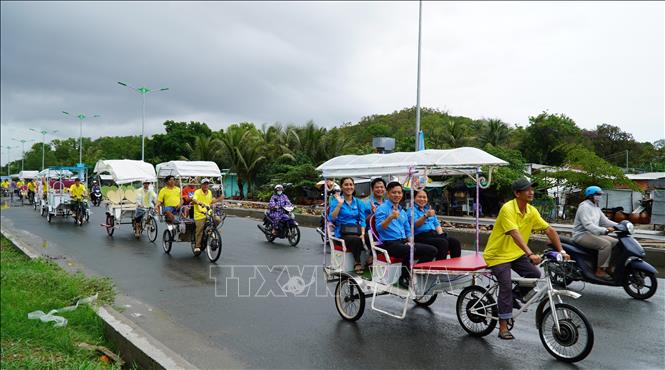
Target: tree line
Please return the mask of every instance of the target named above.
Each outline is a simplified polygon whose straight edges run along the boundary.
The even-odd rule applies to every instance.
[[[389,113],[364,117],[357,123],[347,123],[331,128],[322,127],[311,121],[300,125],[279,123],[258,125],[250,122],[235,123],[222,130],[213,130],[204,122],[164,122],[164,132],[146,138],[145,159],[152,164],[179,159],[213,161],[237,174],[241,197],[265,198],[270,192],[271,185],[277,183],[291,183],[297,191],[314,185],[320,175],[314,170],[318,165],[329,159],[342,154],[365,154],[373,152],[372,138],[379,136],[393,137],[396,141],[396,151],[413,151],[415,144],[415,107]],[[559,171],[547,174],[547,180],[565,180],[574,185],[583,186],[592,183],[607,187],[622,183],[629,184],[623,172],[665,171],[665,139],[653,143],[636,141],[631,134],[609,124],[601,124],[592,130],[580,129],[568,115],[545,112],[530,117],[527,126],[511,125],[499,119],[490,118],[477,120],[434,109],[424,108],[421,112],[421,124],[427,149],[442,149],[469,146],[477,147],[509,162],[510,166],[499,168],[492,179],[499,191],[508,192],[510,182],[523,175],[526,162],[562,167]],[[139,135],[117,137],[83,138],[83,158],[87,166],[92,167],[100,159],[140,159],[141,144]],[[78,138],[53,139],[45,148],[45,165],[72,165],[78,161]],[[41,169],[42,143],[35,143],[25,154],[25,169]],[[13,172],[19,172],[21,159],[11,162]],[[6,174],[7,169],[5,165],[1,170]]]

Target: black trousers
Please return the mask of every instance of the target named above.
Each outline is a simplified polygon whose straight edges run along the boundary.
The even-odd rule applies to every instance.
[[[406,239],[401,240],[397,240],[383,241],[383,243],[380,247],[384,249],[389,253],[391,257],[402,259],[402,276],[408,276],[409,268],[410,249]],[[421,262],[428,262],[434,260],[438,252],[437,248],[431,245],[415,242],[414,245],[414,260]]]
[[[437,260],[446,259],[449,251],[452,258],[461,256],[461,244],[457,239],[445,236],[445,234],[438,234],[434,231],[431,231],[415,235],[415,242],[428,244],[436,247],[438,251],[436,258]]]
[[[340,238],[344,240],[347,249],[351,251],[354,257],[355,263],[360,263],[361,254],[364,249],[362,240],[360,236],[352,235],[347,235]]]

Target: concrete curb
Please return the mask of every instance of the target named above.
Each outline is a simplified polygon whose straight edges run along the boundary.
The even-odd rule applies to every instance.
[[[139,327],[130,320],[109,305],[105,305],[97,308],[96,312],[98,316],[104,323],[106,338],[117,346],[121,358],[129,364],[134,363],[142,369],[197,369],[190,363]],[[1,233],[16,246],[18,250],[32,260],[43,256],[5,227]]]
[[[462,248],[466,250],[472,250],[475,243],[475,229],[446,229],[447,233],[451,236],[459,240],[462,244]],[[651,264],[659,270],[659,276],[663,276],[665,271],[665,249],[645,247],[646,255],[645,260]],[[225,208],[225,212],[229,215],[259,219],[263,218],[265,209],[255,209],[233,208]],[[533,235],[530,239],[529,244],[533,251],[537,253],[544,251],[547,247],[548,239],[540,235]],[[296,219],[300,225],[307,227],[318,227],[320,222],[320,216],[310,215],[296,214]],[[484,231],[480,231],[480,244],[485,245],[489,237],[490,232]]]

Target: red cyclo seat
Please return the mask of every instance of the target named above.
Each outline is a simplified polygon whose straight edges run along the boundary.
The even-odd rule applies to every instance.
[[[393,257],[390,257],[390,261],[386,261],[386,258],[384,254],[382,253],[377,252],[376,254],[377,256],[377,260],[382,262],[389,263],[401,263],[402,261],[402,259]]]
[[[333,240],[334,249],[337,251],[344,251],[342,246],[341,242],[337,241],[338,240]],[[351,253],[351,251],[348,247],[346,251],[347,253]]]

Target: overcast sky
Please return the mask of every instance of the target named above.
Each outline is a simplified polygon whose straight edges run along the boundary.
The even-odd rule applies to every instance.
[[[11,138],[42,139],[27,128],[58,129],[57,137],[78,136],[79,126],[77,119],[65,116],[61,111],[102,115],[84,123],[84,136],[140,134],[140,95],[115,83],[119,81],[152,88],[169,87],[169,91],[147,95],[146,128],[148,135],[162,131],[163,120],[203,121],[216,130],[246,119],[258,124],[279,122],[301,124],[310,119],[325,127],[358,120],[366,115],[385,113],[415,105],[418,2],[219,2],[140,2],[1,2],[1,145],[17,145]],[[590,129],[601,123],[615,124],[642,141],[653,141],[665,137],[664,104],[664,6],[662,2],[513,3],[453,2],[424,2],[423,7],[422,70],[422,105],[474,118],[499,118],[511,124],[526,125],[529,116],[546,110],[571,116],[580,127]],[[12,160],[21,154],[19,149],[11,151]],[[2,164],[8,151],[2,149]]]

